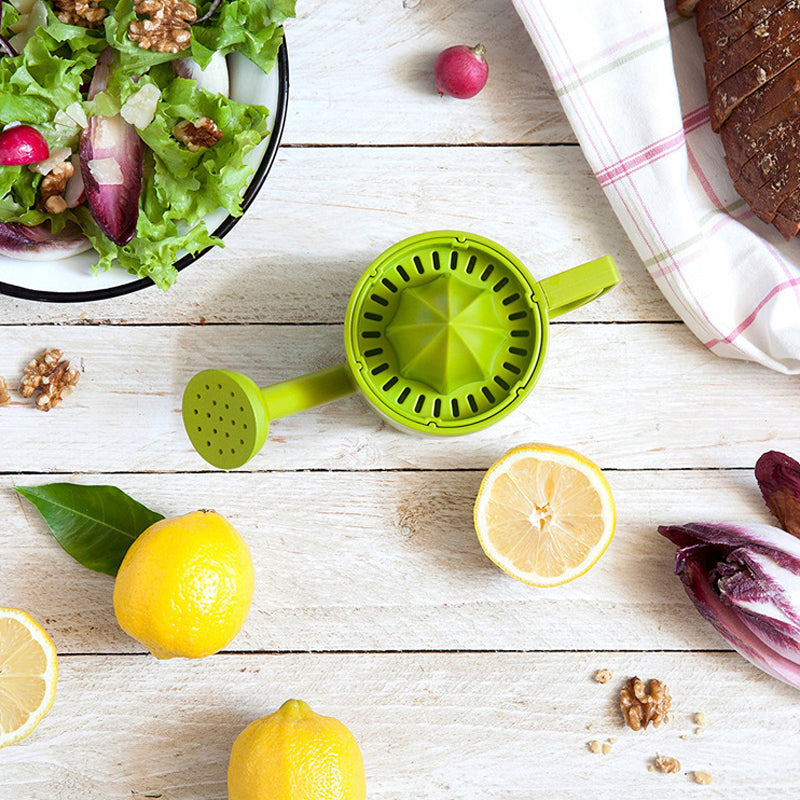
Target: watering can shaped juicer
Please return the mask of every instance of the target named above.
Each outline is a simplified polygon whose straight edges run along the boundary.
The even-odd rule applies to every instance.
[[[242,466],[263,448],[271,421],[360,391],[374,409],[394,425],[429,434],[452,435],[477,431],[501,419],[523,401],[537,380],[547,350],[549,319],[596,299],[619,282],[618,270],[608,255],[536,282],[518,259],[501,246],[485,238],[461,231],[437,231],[406,238],[380,255],[360,278],[351,296],[344,321],[347,362],[262,389],[245,374],[225,369],[206,369],[194,376],[185,387],[182,406],[184,424],[192,445],[203,458],[217,468],[230,469]]]

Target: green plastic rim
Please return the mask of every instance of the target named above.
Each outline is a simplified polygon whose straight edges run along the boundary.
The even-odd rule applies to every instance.
[[[354,381],[375,409],[392,421],[420,432],[445,435],[458,435],[483,429],[507,415],[525,399],[538,378],[548,343],[548,317],[546,297],[523,265],[512,253],[489,239],[461,231],[442,231],[417,235],[401,241],[380,255],[358,281],[348,305],[345,323],[345,349]]]

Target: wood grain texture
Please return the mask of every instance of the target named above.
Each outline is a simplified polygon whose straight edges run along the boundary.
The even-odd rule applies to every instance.
[[[422,144],[437,143],[536,143],[575,142],[574,136],[528,34],[505,0],[391,0],[377,3],[372,0],[358,0],[343,5],[317,0],[298,3],[298,18],[286,24],[291,80],[290,102],[284,141],[294,143]],[[476,44],[479,40],[487,47],[489,82],[478,98],[468,101],[439,97],[432,76],[433,63],[440,50],[455,44]]]
[[[727,649],[727,645],[695,611],[673,572],[675,547],[656,533],[658,524],[721,520],[771,522],[750,471],[608,471],[617,504],[618,530],[610,549],[588,574],[566,586],[545,590],[528,587],[506,576],[485,557],[474,533],[471,510],[484,472],[470,470],[451,472],[306,473],[66,476],[69,481],[115,484],[151,508],[171,517],[199,508],[214,508],[227,517],[247,540],[257,569],[254,605],[243,631],[228,649],[236,651],[686,649]],[[13,485],[37,485],[54,479],[46,474],[0,477],[0,518],[5,521],[2,595],[4,604],[25,607],[45,623],[61,653],[114,653],[142,650],[117,627],[112,608],[113,579],[84,569],[62,552],[33,507],[13,492]]]
[[[180,275],[177,286],[165,293],[153,287],[130,296],[89,304],[45,304],[0,297],[0,323],[135,322],[139,323],[258,322],[340,322],[357,278],[382,251],[405,237],[428,230],[448,228],[467,230],[495,239],[516,254],[538,279],[604,254],[615,257],[623,283],[600,304],[594,303],[569,315],[571,320],[672,320],[678,318],[656,288],[623,231],[578,148],[282,148],[259,198],[226,238],[226,249],[210,253]]]
[[[224,800],[228,756],[234,738],[249,722],[274,710],[289,697],[304,698],[316,711],[342,719],[358,739],[366,764],[368,796],[377,800],[473,798],[523,800],[543,796],[561,800],[698,797],[732,800],[789,796],[790,787],[800,786],[800,767],[795,756],[800,745],[794,691],[759,672],[735,654],[620,653],[464,654],[215,656],[198,663],[156,661],[149,657],[62,657],[60,683],[54,708],[29,739],[0,753],[0,796],[12,800],[144,800]],[[622,727],[617,704],[620,685],[632,674],[663,679],[673,695],[674,720],[659,728],[637,733]],[[658,753],[678,757],[683,770],[670,776],[647,771]],[[586,742],[617,738],[608,756],[591,754]],[[615,678],[604,686],[591,679],[597,668],[611,668]],[[711,787],[693,784],[693,769],[713,774]],[[705,731],[696,735],[692,716],[701,710],[709,719]]]
[[[391,429],[357,396],[273,422],[267,446],[245,468],[252,470],[334,469],[487,468],[506,448],[529,440],[550,441],[581,450],[607,468],[751,467],[767,445],[790,452],[800,451],[800,432],[785,421],[797,416],[800,401],[794,380],[751,364],[719,359],[703,348],[684,326],[648,324],[559,324],[552,325],[550,349],[537,387],[517,410],[489,429],[464,437],[421,437]],[[127,327],[3,327],[4,348],[0,353],[0,374],[12,381],[40,348],[57,345],[85,371],[75,392],[47,415],[16,395],[12,405],[1,408],[3,446],[0,450],[0,472],[41,471],[68,472],[211,470],[189,446],[178,410],[186,381],[201,368],[213,367],[241,369],[263,386],[344,360],[341,326],[178,326]]]

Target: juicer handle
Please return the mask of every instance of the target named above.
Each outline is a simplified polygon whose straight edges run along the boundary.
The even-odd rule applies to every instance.
[[[356,388],[347,364],[340,364],[335,366],[272,385],[261,390],[267,410],[268,418],[272,420],[303,411],[332,401],[355,392]]]
[[[550,318],[555,317],[579,307],[603,295],[620,281],[620,276],[613,260],[610,256],[604,256],[539,281],[539,285],[545,296]]]

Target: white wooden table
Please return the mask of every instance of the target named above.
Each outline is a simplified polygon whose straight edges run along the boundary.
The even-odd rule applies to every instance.
[[[658,523],[724,519],[768,521],[751,472],[758,455],[770,448],[800,454],[798,382],[750,364],[720,360],[702,348],[658,293],[614,217],[572,137],[540,62],[508,0],[301,0],[298,19],[287,26],[292,91],[283,145],[262,194],[219,251],[190,267],[167,295],[153,289],[112,301],[69,307],[0,298],[0,375],[12,378],[41,347],[58,346],[85,370],[77,391],[49,415],[19,403],[0,410],[0,604],[25,608],[46,626],[58,647],[61,673],[55,706],[31,737],[0,752],[1,800],[222,800],[230,744],[244,725],[295,696],[346,722],[361,743],[373,800],[686,797],[733,798],[794,797],[800,792],[800,696],[733,654],[691,606],[672,570],[674,548],[655,533]],[[605,298],[556,322],[541,382],[520,410],[485,432],[458,440],[421,439],[389,429],[357,397],[274,423],[268,445],[247,467],[231,474],[213,471],[190,450],[179,420],[179,396],[187,379],[202,366],[239,367],[266,384],[343,359],[342,324],[348,294],[366,265],[393,242],[420,231],[449,227],[473,230],[503,243],[541,277],[608,252],[616,259],[624,282]],[[114,484],[168,516],[210,506],[225,514],[247,539],[256,562],[257,594],[245,628],[227,652],[198,662],[157,662],[120,631],[113,616],[111,579],[85,571],[66,556],[11,487],[55,480]],[[482,474],[507,448],[534,439],[576,448],[604,467],[617,498],[619,526],[610,550],[587,576],[556,590],[533,590],[507,577],[484,558],[472,529],[471,508]],[[490,85],[473,101],[442,100],[431,86],[431,61],[445,45],[481,40],[488,47]],[[672,723],[639,735],[622,727],[616,704],[620,684],[631,675],[665,680],[674,698]],[[683,773],[665,776],[647,770],[657,753],[679,757]],[[585,743],[617,738],[608,756],[592,754]],[[693,784],[692,769],[713,774],[711,787]],[[705,731],[696,734],[692,715],[701,710],[709,718]],[[606,686],[591,680],[599,667],[615,672]]]

